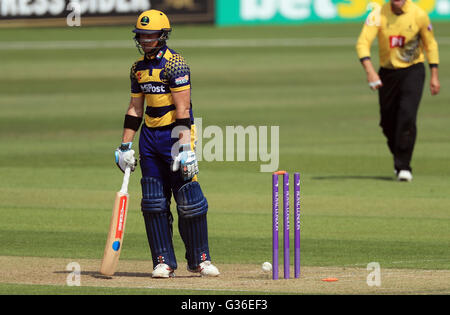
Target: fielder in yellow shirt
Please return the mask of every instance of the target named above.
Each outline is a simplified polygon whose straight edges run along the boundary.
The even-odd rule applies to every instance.
[[[356,48],[358,56],[366,73],[370,89],[379,91],[380,115],[380,125],[387,139],[388,147],[393,155],[395,172],[398,180],[403,181],[412,181],[412,170],[410,165],[416,137],[416,119],[425,79],[425,54],[429,64],[431,76],[430,81],[431,95],[439,94],[440,86],[438,71],[439,57],[438,46],[433,33],[433,28],[427,13],[410,0],[390,0],[380,8],[374,9],[367,19],[357,42]],[[380,70],[377,74],[371,60],[370,47],[376,36],[378,38]]]

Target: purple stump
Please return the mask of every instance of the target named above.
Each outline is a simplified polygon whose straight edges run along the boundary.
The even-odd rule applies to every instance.
[[[283,227],[284,249],[284,278],[289,280],[290,276],[290,254],[289,249],[290,251],[289,234],[289,174],[286,172],[283,176]]]
[[[295,220],[294,225],[295,223],[294,232],[294,240],[295,254],[294,258],[295,278],[299,278],[300,276],[300,219],[300,173],[294,173],[294,208],[295,206],[294,212]]]
[[[278,280],[278,249],[279,245],[278,234],[278,218],[279,214],[278,207],[278,174],[273,174],[272,179],[272,220],[272,225],[273,229],[272,234],[272,242],[273,240],[272,249],[273,249],[272,256],[272,276],[273,280]]]

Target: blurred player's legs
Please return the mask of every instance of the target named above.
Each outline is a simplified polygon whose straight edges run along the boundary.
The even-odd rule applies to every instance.
[[[419,105],[422,95],[425,77],[425,71],[423,63],[418,65],[412,66],[404,77],[401,83],[401,92],[402,94],[399,103],[399,107],[397,123],[396,137],[398,144],[395,159],[396,168],[400,170],[411,170],[410,164],[412,157],[417,133],[416,122]]]
[[[402,171],[412,172],[410,164],[414,148],[416,136],[416,123],[417,113],[423,89],[425,74],[424,65],[421,63],[407,68],[398,70],[380,69],[379,74],[383,84],[379,91],[380,113],[380,124],[387,139],[388,146],[394,158],[394,167],[398,174]]]

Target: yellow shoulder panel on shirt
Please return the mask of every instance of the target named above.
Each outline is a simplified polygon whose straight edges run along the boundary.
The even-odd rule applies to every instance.
[[[165,55],[164,53],[164,57],[166,60],[170,60],[171,59],[173,55],[169,49],[167,49]]]

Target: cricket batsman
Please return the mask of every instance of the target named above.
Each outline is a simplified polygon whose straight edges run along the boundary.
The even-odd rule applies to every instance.
[[[138,17],[134,31],[136,46],[143,56],[132,65],[130,73],[131,89],[131,100],[124,119],[122,142],[120,146],[115,152],[115,162],[123,172],[128,165],[133,172],[137,164],[132,147],[134,137],[143,122],[139,140],[139,157],[142,174],[141,184],[142,188],[141,208],[153,262],[152,278],[173,278],[177,265],[172,239],[173,235],[173,218],[170,207],[172,193],[177,204],[178,228],[186,250],[187,267],[190,272],[199,273],[203,276],[219,276],[219,271],[211,262],[208,240],[207,219],[208,203],[197,180],[198,164],[195,152],[195,128],[191,100],[191,89],[190,70],[183,57],[166,45],[171,29],[169,19],[163,12],[156,10],[147,10]],[[144,103],[148,104],[144,112]]]

